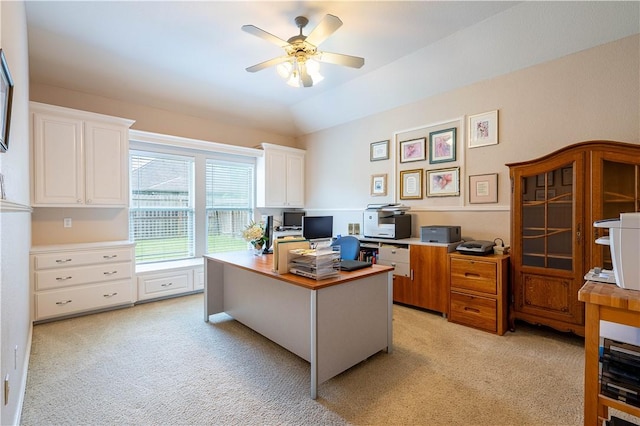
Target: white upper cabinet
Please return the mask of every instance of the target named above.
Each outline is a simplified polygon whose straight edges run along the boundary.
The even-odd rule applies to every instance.
[[[304,208],[304,171],[305,151],[298,149],[263,143],[264,156],[257,159],[257,207],[279,207]]]
[[[84,207],[127,207],[129,198],[128,183],[129,172],[128,163],[128,130],[134,121],[37,103],[31,103],[33,122],[33,141],[32,162],[33,184],[33,206]]]

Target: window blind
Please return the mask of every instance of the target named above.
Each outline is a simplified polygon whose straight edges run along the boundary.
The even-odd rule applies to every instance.
[[[182,156],[140,151],[130,151],[131,179],[130,222],[130,238],[136,242],[136,263],[143,263],[191,258],[195,256],[194,231],[194,157]]]
[[[247,243],[242,238],[241,233],[253,217],[254,171],[254,165],[249,163],[237,162],[213,159],[207,159],[206,164],[206,191],[207,253],[247,249]]]

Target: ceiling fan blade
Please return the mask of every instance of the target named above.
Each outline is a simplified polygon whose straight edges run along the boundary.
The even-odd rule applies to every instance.
[[[278,37],[259,28],[253,25],[243,25],[241,28],[243,31],[261,38],[278,46],[283,48],[289,45],[288,41],[283,40]]]
[[[317,47],[332,34],[339,28],[343,25],[342,21],[337,17],[333,15],[327,14],[315,28],[311,32],[307,37],[305,41]]]
[[[328,63],[356,68],[361,68],[364,64],[364,58],[353,56],[341,54],[326,52],[321,52],[316,56],[320,62]]]
[[[246,68],[246,71],[251,72],[256,72],[268,67],[280,64],[289,60],[291,59],[287,56],[282,56],[284,57],[279,57],[268,60],[250,67]]]

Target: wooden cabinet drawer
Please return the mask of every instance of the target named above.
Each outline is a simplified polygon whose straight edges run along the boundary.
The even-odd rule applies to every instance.
[[[82,267],[53,269],[35,272],[35,290],[38,291],[84,284],[102,282],[130,278],[132,274],[131,267],[131,262],[125,263],[116,263],[101,265],[95,265]]]
[[[451,287],[456,288],[470,290],[495,295],[497,294],[497,282],[496,263],[478,260],[450,258],[451,276]]]
[[[40,292],[35,294],[35,310],[36,320],[44,319],[114,306],[132,303],[132,299],[131,284],[130,280],[123,280],[106,283]]]
[[[394,269],[393,274],[398,276],[409,277],[410,275],[410,268],[408,262],[396,262],[382,259],[378,259],[377,263],[383,265],[388,266],[392,266]]]
[[[451,302],[449,316],[450,321],[492,332],[497,332],[497,300],[465,294],[454,292],[450,292]]]
[[[177,271],[171,273],[151,274],[138,277],[138,299],[140,300],[156,298],[176,294],[182,293],[193,290],[193,271],[191,270]]]
[[[91,251],[75,251],[40,254],[34,255],[34,269],[39,270],[44,269],[86,265],[90,264],[109,263],[130,261],[132,258],[132,250],[128,248],[115,248],[110,249]]]
[[[390,246],[383,246],[379,248],[378,256],[378,260],[382,260],[390,262],[403,263],[409,263],[410,256],[409,255],[409,249],[405,248]]]

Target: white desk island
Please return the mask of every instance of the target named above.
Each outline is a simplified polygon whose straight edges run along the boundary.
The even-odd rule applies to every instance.
[[[382,350],[392,352],[392,267],[378,265],[352,272],[341,272],[340,277],[318,281],[290,274],[277,274],[272,271],[272,255],[255,256],[248,251],[205,256],[204,320],[208,323],[210,315],[223,312],[309,362],[311,366],[311,398],[316,399],[318,385],[324,382]]]

